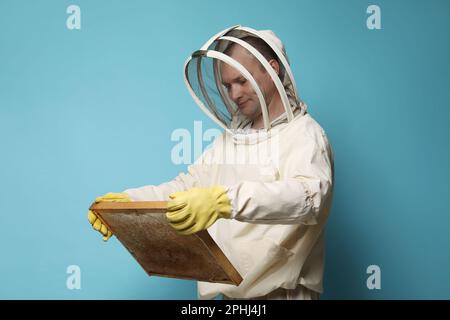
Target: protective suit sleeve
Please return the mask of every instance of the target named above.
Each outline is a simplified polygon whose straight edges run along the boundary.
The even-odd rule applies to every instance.
[[[137,188],[132,188],[122,191],[129,196],[132,201],[165,201],[169,199],[169,195],[174,192],[183,191],[188,189],[192,187],[195,183],[195,175],[188,171],[188,173],[180,173],[174,180],[157,185],[150,185],[144,186]]]
[[[333,156],[331,148],[325,136],[320,136],[316,138],[312,137],[302,138],[300,146],[291,152],[284,165],[287,176],[279,180],[269,182],[257,181],[245,181],[228,187],[227,191],[232,205],[232,218],[244,222],[267,224],[315,224],[327,197],[331,196],[333,180]]]

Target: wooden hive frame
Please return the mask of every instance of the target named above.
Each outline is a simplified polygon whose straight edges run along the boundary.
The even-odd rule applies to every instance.
[[[90,210],[96,212],[100,218],[149,275],[154,275],[184,279],[239,285],[243,281],[241,276],[211,237],[206,230],[187,236],[178,234],[169,224],[165,216],[167,209],[167,201],[139,201],[137,202],[101,202],[92,204]]]

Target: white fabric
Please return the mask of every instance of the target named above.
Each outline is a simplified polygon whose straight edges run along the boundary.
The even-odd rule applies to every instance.
[[[294,289],[289,289],[279,288],[273,291],[266,295],[252,298],[249,300],[319,300],[320,294],[301,285],[299,285]],[[225,300],[233,300],[236,298],[231,298],[224,295],[223,298]]]
[[[249,298],[265,295],[280,287],[293,290],[299,283],[317,292],[322,292],[323,256],[323,229],[331,206],[333,175],[333,160],[332,151],[322,128],[310,115],[298,116],[291,122],[278,125],[279,132],[260,143],[250,144],[238,144],[227,132],[217,138],[213,146],[205,152],[197,162],[189,167],[186,174],[181,174],[173,181],[157,186],[146,186],[141,188],[124,190],[133,201],[155,200],[167,200],[170,193],[195,187],[206,187],[216,185],[222,185],[226,187],[233,206],[233,219],[220,219],[207,230],[244,279],[240,286],[202,282],[198,283],[199,298],[210,299],[221,293],[233,298]],[[230,152],[236,154],[258,152],[276,136],[279,138],[279,159],[275,159],[271,153],[252,164],[247,161],[236,164],[228,163],[227,157]]]

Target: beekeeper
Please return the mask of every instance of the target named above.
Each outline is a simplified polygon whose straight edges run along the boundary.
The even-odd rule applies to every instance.
[[[317,299],[323,290],[322,284],[324,264],[324,230],[331,205],[334,179],[332,149],[324,131],[308,112],[297,91],[296,85],[283,44],[273,32],[268,30],[258,31],[247,27],[235,26],[218,33],[191,55],[185,63],[184,76],[190,94],[203,111],[225,130],[188,170],[169,182],[156,186],[151,185],[127,190],[121,193],[107,193],[96,201],[132,201],[169,200],[167,218],[170,224],[181,234],[190,234],[206,229],[244,279],[239,286],[218,283],[198,282],[199,299],[211,299],[222,293],[226,299]],[[94,212],[89,211],[89,222],[108,239],[112,234]]]

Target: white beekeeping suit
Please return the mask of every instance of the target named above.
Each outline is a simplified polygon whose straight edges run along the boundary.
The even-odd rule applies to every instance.
[[[125,191],[133,201],[158,200],[168,200],[171,193],[197,187],[224,186],[232,205],[232,219],[220,219],[207,229],[209,233],[244,279],[239,286],[202,282],[198,283],[199,299],[211,299],[221,293],[230,298],[252,298],[265,296],[270,298],[289,299],[315,298],[323,291],[322,284],[324,261],[324,227],[331,207],[333,184],[333,157],[331,148],[323,129],[306,111],[306,106],[298,97],[296,86],[282,42],[270,31],[257,31],[250,28],[235,26],[219,33],[209,40],[202,48],[191,55],[185,65],[185,80],[191,95],[204,112],[225,130],[192,166],[188,167],[187,173],[182,173],[172,181],[156,186],[146,186]],[[251,129],[251,121],[242,115],[221,84],[220,63],[227,63],[240,72],[252,85],[259,98],[264,120],[264,129],[258,130]],[[243,46],[257,58],[270,74],[280,95],[286,112],[271,122],[263,94],[252,77],[241,64],[224,53],[230,43]],[[265,60],[250,46],[240,39],[250,36],[262,38],[278,56],[283,71],[279,77],[271,71]]]

